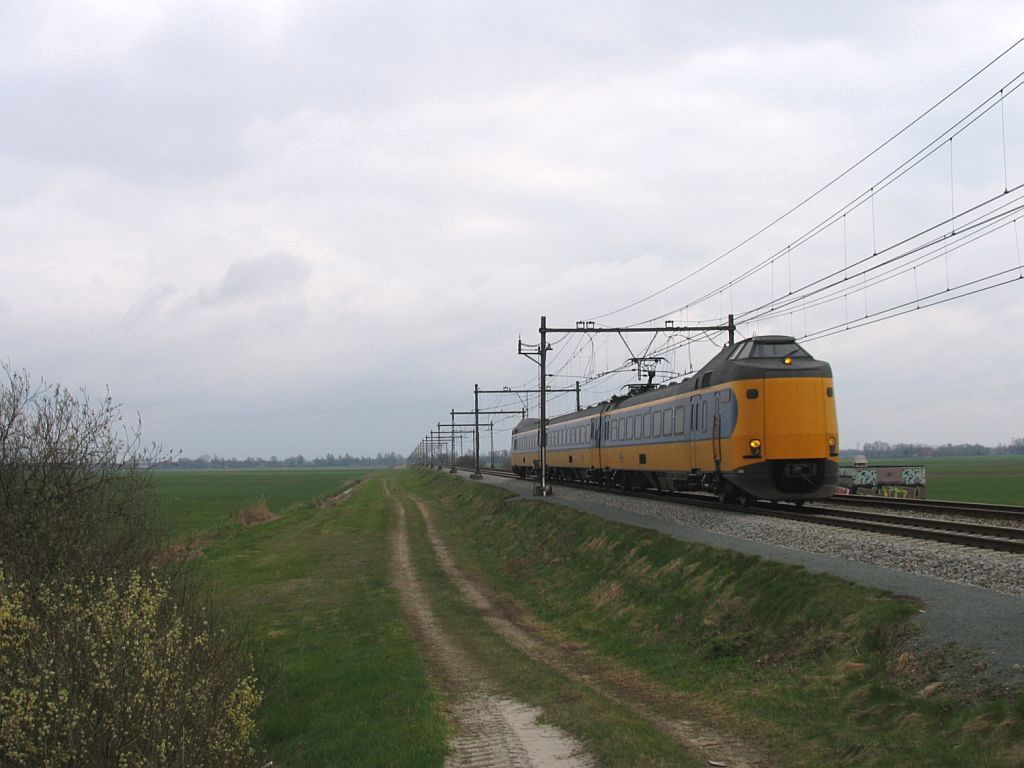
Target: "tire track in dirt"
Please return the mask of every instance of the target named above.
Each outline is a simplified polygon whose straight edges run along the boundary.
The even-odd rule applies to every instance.
[[[396,513],[397,523],[393,539],[393,581],[408,619],[432,666],[443,679],[443,685],[452,702],[448,713],[457,731],[445,767],[450,768],[586,768],[592,764],[583,754],[581,745],[556,728],[538,724],[537,719],[541,711],[496,694],[482,667],[477,661],[454,645],[431,609],[410,554],[405,509],[385,485],[385,491]]]
[[[636,671],[627,669],[583,651],[578,645],[560,642],[549,628],[518,605],[510,604],[499,607],[485,593],[484,589],[461,572],[433,523],[429,505],[416,498],[416,503],[425,522],[429,540],[444,571],[466,601],[479,612],[495,632],[536,661],[580,684],[585,685],[614,703],[624,706],[687,749],[702,756],[712,765],[725,765],[731,768],[766,768],[770,764],[743,740],[693,719],[679,719],[662,713],[692,709],[682,697],[659,684],[645,679]]]

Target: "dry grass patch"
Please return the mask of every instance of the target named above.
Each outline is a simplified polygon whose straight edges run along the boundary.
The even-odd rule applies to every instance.
[[[244,527],[249,527],[277,519],[279,518],[271,512],[264,498],[260,498],[256,503],[248,507],[243,508],[236,513],[235,520]]]

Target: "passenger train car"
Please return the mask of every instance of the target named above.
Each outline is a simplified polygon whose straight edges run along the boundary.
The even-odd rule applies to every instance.
[[[717,493],[722,501],[762,499],[800,502],[832,496],[838,480],[838,434],[831,365],[813,358],[790,336],[760,336],[728,345],[690,379],[619,398],[547,421],[547,476],[628,489],[686,490],[699,489]],[[512,466],[522,478],[539,473],[539,419],[523,419],[512,432]]]

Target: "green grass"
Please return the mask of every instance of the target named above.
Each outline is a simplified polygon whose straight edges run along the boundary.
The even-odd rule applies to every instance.
[[[433,610],[449,637],[472,658],[485,661],[488,675],[506,696],[544,710],[544,722],[554,724],[583,743],[588,754],[606,768],[624,768],[672,766],[679,768],[705,766],[707,761],[685,754],[679,745],[624,706],[610,701],[588,687],[573,681],[529,657],[496,635],[480,614],[465,602],[438,563],[426,534],[424,521],[413,503],[406,503],[406,523],[414,563]],[[406,485],[410,477],[407,473],[402,479]]]
[[[216,593],[245,616],[255,644],[262,648],[266,697],[257,717],[268,759],[280,768],[335,765],[414,766],[441,765],[445,753],[446,727],[437,696],[428,682],[425,667],[403,618],[390,581],[390,532],[394,517],[381,492],[378,475],[338,507],[319,509],[297,504],[331,490],[343,476],[317,479],[314,472],[284,480],[274,497],[287,505],[282,518],[236,532],[213,543],[198,562],[215,587]],[[202,485],[197,478],[192,492],[201,496]],[[218,492],[228,487],[212,481]],[[269,487],[256,492],[268,496]]]
[[[975,456],[971,457],[955,457],[870,460],[870,466],[924,466],[926,470],[926,488],[928,499],[949,500],[1018,505],[1024,506],[1024,456]],[[845,460],[843,465],[853,465]]]
[[[776,763],[785,765],[938,766],[1014,765],[1024,757],[1024,697],[972,704],[939,697],[924,700],[913,693],[929,680],[911,674],[918,666],[895,663],[896,641],[916,607],[880,593],[794,567],[686,543],[646,531],[616,525],[564,508],[526,501],[508,502],[504,492],[435,473],[409,473],[404,481],[410,490],[433,501],[436,521],[464,566],[483,575],[498,589],[515,597],[569,638],[585,644],[687,695],[696,708],[766,749]]]
[[[232,525],[234,516],[238,511],[264,499],[273,514],[280,514],[293,505],[300,505],[341,491],[368,474],[365,470],[318,469],[297,470],[223,470],[157,471],[152,473],[157,499],[166,518],[170,536],[175,540],[194,532],[200,534]]]

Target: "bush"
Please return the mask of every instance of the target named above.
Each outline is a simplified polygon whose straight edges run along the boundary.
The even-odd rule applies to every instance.
[[[16,766],[114,765],[135,766],[236,766],[252,764],[255,726],[251,716],[260,699],[252,676],[224,676],[218,670],[235,666],[235,660],[220,658],[233,645],[206,626],[195,627],[178,609],[164,580],[135,573],[121,587],[112,579],[91,578],[85,584],[65,583],[58,588],[41,587],[33,600],[4,580],[0,570],[0,764]]]
[[[216,612],[206,603],[201,586],[183,569],[160,563],[165,543],[155,522],[156,503],[145,468],[155,459],[156,450],[142,451],[139,427],[127,428],[109,395],[96,404],[59,386],[31,385],[28,375],[3,366],[6,383],[0,382],[0,766],[237,766],[254,764],[254,713],[260,699],[249,656],[242,650],[242,633],[219,627]]]
[[[150,562],[161,544],[149,478],[143,470],[155,457],[156,450],[141,451],[140,428],[124,426],[118,408],[108,395],[96,404],[59,386],[32,385],[28,375],[3,366],[6,383],[0,386],[0,559],[11,577],[34,585],[57,573],[66,578],[114,572],[125,574]]]

